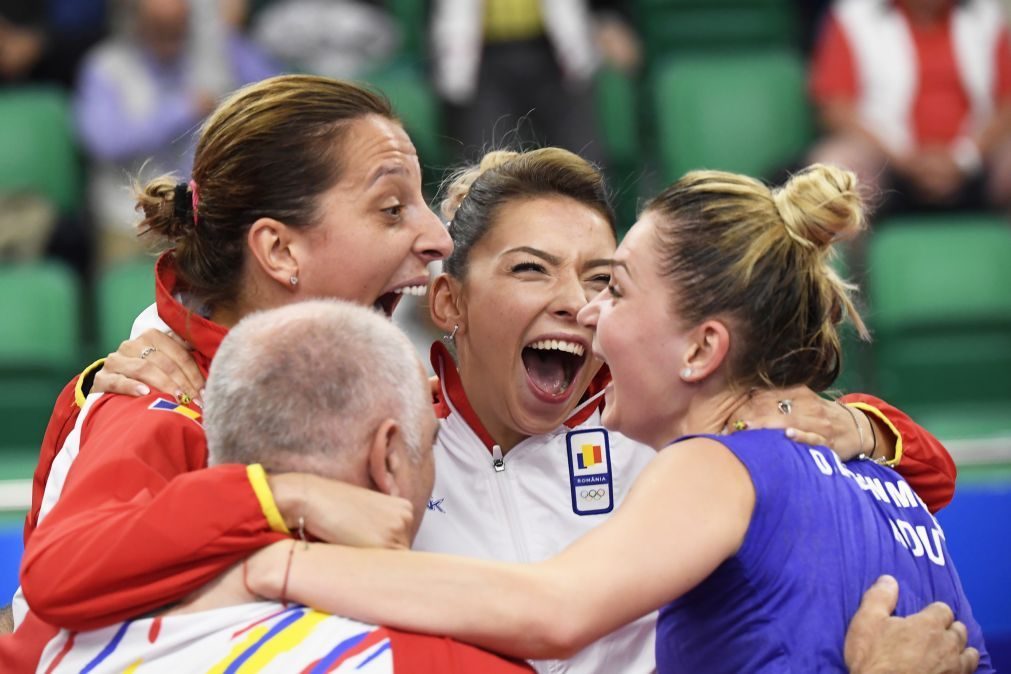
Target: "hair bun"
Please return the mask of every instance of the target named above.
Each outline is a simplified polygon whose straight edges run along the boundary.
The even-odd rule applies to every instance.
[[[478,165],[464,168],[451,176],[445,189],[445,197],[441,203],[440,212],[447,221],[451,221],[460,205],[468,193],[472,184],[485,172],[499,167],[519,156],[518,152],[502,150],[487,152]]]
[[[855,238],[865,227],[863,204],[857,188],[857,178],[853,172],[832,165],[814,164],[791,177],[784,186],[773,191],[773,201],[790,237],[804,246],[825,250],[835,242]]]

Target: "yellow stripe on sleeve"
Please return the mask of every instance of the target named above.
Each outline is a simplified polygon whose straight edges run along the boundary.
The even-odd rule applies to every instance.
[[[78,407],[82,408],[85,403],[87,395],[83,389],[83,385],[90,375],[94,374],[104,366],[105,360],[104,357],[97,360],[84,369],[81,373],[75,386],[75,401]]]
[[[895,458],[886,462],[883,464],[890,467],[897,466],[901,461],[903,453],[903,442],[902,435],[887,416],[875,407],[869,404],[861,402],[845,403],[851,407],[872,415],[877,419],[883,422],[893,434],[895,438]]]
[[[261,507],[263,513],[272,530],[289,535],[290,531],[286,525],[278,509],[267,480],[266,472],[260,464],[247,465],[247,476]]]

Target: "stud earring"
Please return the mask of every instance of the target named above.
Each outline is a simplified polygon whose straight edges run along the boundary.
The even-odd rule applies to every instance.
[[[682,370],[680,374],[681,378],[686,380],[692,377],[694,373],[692,368],[687,367]]]
[[[299,280],[297,275],[293,274],[294,275],[291,275],[289,280],[292,287],[294,287],[298,285]]]

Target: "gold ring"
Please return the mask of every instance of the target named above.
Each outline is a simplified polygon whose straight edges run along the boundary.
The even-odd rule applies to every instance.
[[[735,431],[740,431],[748,429],[748,423],[743,420],[739,419],[733,422],[732,427]]]

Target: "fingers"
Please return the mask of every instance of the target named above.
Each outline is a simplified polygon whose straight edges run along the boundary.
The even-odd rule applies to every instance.
[[[144,359],[123,356],[116,352],[109,355],[103,368],[96,376],[93,391],[118,392],[133,396],[145,394],[140,393],[142,385],[177,397],[182,392],[190,393],[183,387],[188,385],[185,379],[172,366],[172,361],[155,350]],[[178,376],[174,377],[167,373],[165,369],[173,369]],[[115,387],[115,389],[106,389],[106,385]]]
[[[149,330],[140,337],[147,340],[158,352],[168,357],[185,379],[184,389],[189,393],[192,398],[198,398],[205,384],[204,378],[192,355],[190,347],[180,338],[173,333],[168,334],[155,330]]]
[[[820,446],[831,447],[829,440],[824,436],[817,433],[801,431],[794,428],[787,428],[786,433],[787,437],[797,442],[813,446]]]
[[[112,372],[107,372],[103,369],[96,373],[91,390],[91,392],[100,392],[111,393],[135,397],[140,397],[150,393],[150,388],[141,382],[129,378],[123,375]]]
[[[980,654],[977,649],[971,647],[964,650],[959,659],[960,661],[960,671],[964,674],[971,674],[977,670],[979,665]]]
[[[864,594],[860,606],[854,620],[860,615],[885,618],[892,615],[897,605],[899,590],[897,581],[891,576],[883,574]]]
[[[184,395],[200,404],[204,380],[186,344],[177,336],[152,329],[144,332],[139,337],[123,342],[117,351],[109,356],[101,372],[97,376],[94,390],[124,393],[128,395],[143,395],[153,388],[170,394],[181,400]],[[133,382],[128,383],[114,377],[101,376],[105,375],[118,375]],[[148,387],[148,391],[144,391],[144,386]]]
[[[946,629],[950,628],[955,619],[952,609],[948,605],[941,602],[933,602],[916,615],[925,621]]]

